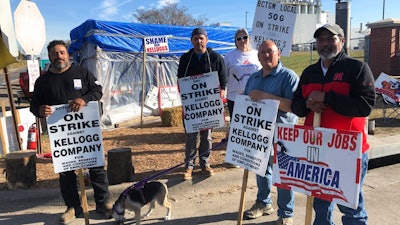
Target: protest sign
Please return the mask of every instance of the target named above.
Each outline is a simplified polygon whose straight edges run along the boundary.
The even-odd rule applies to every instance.
[[[169,108],[179,106],[183,105],[182,104],[179,95],[178,87],[176,86],[162,86],[158,88],[158,103],[160,111],[165,108]]]
[[[46,118],[47,122],[51,150],[55,173],[65,172],[78,169],[105,166],[104,152],[102,140],[98,102],[90,102],[78,112],[68,112],[68,104],[52,106],[53,113],[48,117]]]
[[[221,92],[219,83],[218,72],[215,71],[207,73],[201,75],[179,78],[178,81],[180,91],[180,95],[183,108],[183,118],[186,132],[191,133],[206,129],[223,127],[225,125],[224,106],[220,94]]]
[[[150,108],[153,109],[157,109],[158,107],[158,91],[159,91],[157,86],[151,85],[145,99],[145,105]]]
[[[358,204],[358,195],[360,187],[361,156],[362,136],[360,132],[347,131],[324,128],[290,125],[278,123],[276,129],[274,138],[276,145],[274,157],[273,182],[275,186],[295,191],[318,198],[333,202],[356,209]]]
[[[281,4],[276,2],[264,1],[257,1],[256,9],[252,27],[251,44],[254,49],[258,49],[259,45],[265,40],[270,40],[274,41],[278,48],[281,52],[282,56],[289,56],[290,54],[293,34],[298,7],[294,5],[285,4]]]
[[[381,94],[385,100],[393,104],[398,104],[400,101],[400,81],[397,79],[386,74],[382,72],[381,73],[378,77],[375,82],[375,87],[376,93]]]
[[[29,92],[33,92],[34,90],[34,85],[37,79],[39,78],[40,74],[40,69],[38,60],[27,60],[27,65],[29,77]]]
[[[232,164],[237,165],[248,170],[256,173],[261,176],[265,175],[272,148],[274,131],[275,127],[279,101],[273,100],[268,100],[252,101],[247,95],[238,95],[235,100],[235,105],[231,122],[226,152],[225,161]]]
[[[158,53],[169,52],[168,40],[167,36],[152,36],[148,37],[145,37],[144,40],[146,53]]]

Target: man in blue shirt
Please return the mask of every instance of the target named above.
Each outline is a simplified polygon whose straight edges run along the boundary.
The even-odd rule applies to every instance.
[[[270,40],[267,40],[262,42],[258,49],[258,58],[262,66],[262,69],[252,74],[247,82],[244,94],[248,95],[251,99],[255,101],[263,99],[271,99],[280,101],[276,122],[288,124],[296,124],[298,120],[297,116],[291,112],[291,105],[293,94],[297,87],[299,79],[295,72],[284,67],[280,61],[280,52],[274,42]],[[245,216],[250,219],[254,219],[263,215],[270,215],[274,211],[271,204],[270,192],[272,185],[272,157],[271,155],[265,176],[256,175],[258,189],[256,202],[250,209],[245,212]],[[278,217],[277,224],[289,225],[293,225],[294,197],[293,191],[277,188],[278,194]]]

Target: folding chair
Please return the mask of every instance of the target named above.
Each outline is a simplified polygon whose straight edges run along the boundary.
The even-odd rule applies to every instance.
[[[394,119],[395,119],[400,116],[400,103],[394,99],[384,94],[382,94],[382,98],[381,98],[383,102],[382,113],[383,118],[384,122],[385,123],[389,122],[389,120]]]

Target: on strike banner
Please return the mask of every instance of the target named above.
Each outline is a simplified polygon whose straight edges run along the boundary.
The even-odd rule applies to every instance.
[[[362,134],[358,132],[303,126],[290,125],[278,123],[275,134],[275,142],[277,143],[274,157],[273,180],[275,186],[295,191],[318,198],[333,202],[356,209],[358,204],[358,195],[360,187],[361,153]]]
[[[55,173],[57,173],[79,169],[103,166],[105,165],[104,152],[102,140],[98,102],[90,102],[78,112],[67,112],[68,104],[52,106],[53,114],[46,118],[48,127],[48,130],[53,162]]]
[[[224,107],[220,94],[220,88],[218,76],[218,72],[216,71],[211,72],[196,76],[183,77],[178,79],[180,94],[183,110],[183,118],[186,132],[189,133],[197,132],[201,130],[222,127],[225,125]]]
[[[235,100],[235,105],[231,122],[227,146],[225,160],[227,162],[236,165],[263,176],[265,175],[273,144],[273,139],[279,102],[275,100],[267,100],[253,101],[246,95],[238,95]]]
[[[276,2],[264,1],[257,1],[256,9],[252,27],[251,44],[254,49],[258,49],[259,45],[265,40],[271,40],[275,42],[278,48],[281,52],[282,56],[289,56],[290,54],[291,46],[295,23],[298,8],[296,6],[287,4],[281,4]]]

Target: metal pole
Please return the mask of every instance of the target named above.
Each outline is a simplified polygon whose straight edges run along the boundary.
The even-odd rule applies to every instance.
[[[247,30],[247,19],[248,11],[246,11],[245,14],[245,27]]]
[[[143,125],[144,109],[145,91],[146,73],[146,48],[144,47],[143,49],[143,56],[142,63],[143,61],[142,70],[142,93],[141,100],[142,98],[141,111],[141,125]],[[143,47],[144,45],[145,47],[145,41],[143,37]]]
[[[382,16],[382,20],[385,19],[385,14],[384,16],[385,12],[385,0],[383,0],[383,8],[382,13],[383,11]]]

